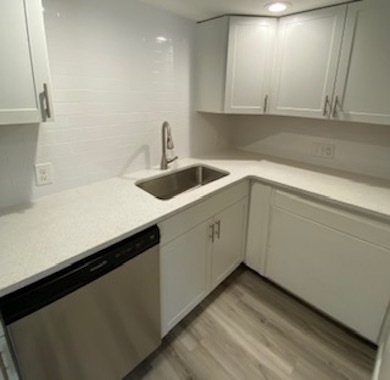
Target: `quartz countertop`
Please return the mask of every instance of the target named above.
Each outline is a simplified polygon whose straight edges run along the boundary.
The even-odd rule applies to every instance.
[[[141,230],[158,222],[206,197],[214,192],[245,179],[251,178],[287,189],[300,191],[326,201],[376,217],[390,221],[390,181],[383,180],[337,171],[323,169],[316,167],[238,151],[231,151],[195,158],[178,159],[168,170],[163,172],[159,169],[144,170],[54,194],[37,200],[28,205],[24,205],[4,210],[0,216],[0,297],[42,278]],[[199,163],[229,171],[229,175],[207,185],[179,195],[169,200],[159,200],[136,186],[135,182],[141,179],[157,176]]]

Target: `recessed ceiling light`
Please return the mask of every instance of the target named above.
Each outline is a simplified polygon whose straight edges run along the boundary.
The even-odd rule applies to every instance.
[[[168,41],[168,39],[166,37],[162,36],[157,36],[156,38],[156,42],[159,43],[164,43]]]
[[[289,7],[290,4],[285,2],[272,2],[265,5],[265,7],[271,12],[281,12],[285,10]]]

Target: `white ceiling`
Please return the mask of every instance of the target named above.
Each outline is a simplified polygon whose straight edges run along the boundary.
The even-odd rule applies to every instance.
[[[190,19],[200,21],[226,14],[251,15],[261,15],[266,16],[271,15],[275,16],[275,13],[271,13],[264,6],[273,0],[141,0],[157,7],[165,9]],[[349,0],[285,0],[291,4],[288,10],[278,13],[278,16],[290,14],[347,2]]]

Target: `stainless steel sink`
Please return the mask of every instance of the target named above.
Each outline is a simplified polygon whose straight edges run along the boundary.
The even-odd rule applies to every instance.
[[[140,181],[136,183],[137,186],[161,200],[167,200],[179,194],[196,188],[202,186],[228,175],[230,173],[220,170],[200,165],[187,168],[159,177]]]

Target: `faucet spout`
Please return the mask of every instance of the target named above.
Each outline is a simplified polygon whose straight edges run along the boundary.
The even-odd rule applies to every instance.
[[[174,147],[171,131],[170,124],[166,121],[164,121],[162,125],[162,154],[161,163],[160,167],[162,171],[168,169],[168,164],[172,162],[178,158],[177,156],[172,159],[168,159],[167,156],[166,150],[172,150]]]

